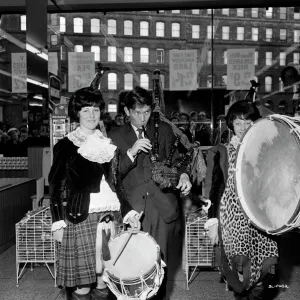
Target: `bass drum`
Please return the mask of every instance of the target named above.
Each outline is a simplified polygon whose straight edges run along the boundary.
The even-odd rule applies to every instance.
[[[253,225],[269,234],[279,235],[300,226],[299,208],[300,190],[300,126],[300,119],[296,118],[292,118],[280,115],[272,115],[255,122],[253,126],[248,129],[243,138],[237,152],[235,179],[237,193],[242,209]]]

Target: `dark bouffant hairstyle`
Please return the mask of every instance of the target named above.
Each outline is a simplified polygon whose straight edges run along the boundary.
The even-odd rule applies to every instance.
[[[99,107],[101,111],[105,108],[105,103],[102,96],[101,92],[99,90],[95,91],[89,87],[87,88],[83,88],[78,90],[74,92],[70,99],[68,106],[68,114],[71,120],[72,121],[79,122],[79,116],[78,114],[80,110],[84,107],[91,106]]]
[[[135,109],[137,105],[138,106],[142,106],[144,105],[151,106],[152,108],[153,104],[152,97],[149,92],[145,89],[141,87],[137,86],[131,91],[127,94],[124,100],[124,102],[125,106],[129,109]]]
[[[228,127],[234,132],[233,123],[234,120],[239,118],[239,119],[255,121],[261,117],[258,109],[256,105],[252,102],[250,102],[246,100],[240,100],[242,101],[238,101],[231,105],[226,116],[226,122]]]

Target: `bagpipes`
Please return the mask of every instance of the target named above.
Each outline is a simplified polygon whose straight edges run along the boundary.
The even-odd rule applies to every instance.
[[[191,144],[185,134],[174,124],[164,117],[164,104],[163,91],[160,76],[160,70],[155,70],[153,73],[153,89],[152,96],[155,107],[153,112],[154,124],[154,134],[153,149],[149,153],[149,157],[151,162],[152,172],[152,179],[161,189],[170,188],[174,188],[178,185],[179,177],[178,170],[185,164],[187,164],[192,182],[199,184],[205,176],[206,172],[206,167],[199,142]],[[159,144],[158,140],[159,128],[159,124],[162,120],[172,126],[173,131],[176,136],[176,139],[172,147],[168,157],[165,161],[159,161]],[[173,162],[173,156],[180,142],[187,150],[184,156],[180,159]],[[149,138],[144,127],[144,136],[149,139]]]

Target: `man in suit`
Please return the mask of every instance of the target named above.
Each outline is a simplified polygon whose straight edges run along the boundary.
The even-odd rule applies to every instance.
[[[175,222],[178,217],[178,198],[180,191],[185,195],[189,193],[191,185],[188,175],[180,171],[180,176],[178,184],[175,189],[169,188],[161,190],[156,183],[152,180],[151,163],[149,157],[149,152],[152,148],[152,143],[154,135],[154,123],[151,117],[153,104],[151,95],[144,89],[140,87],[137,87],[128,94],[125,99],[125,114],[130,117],[130,122],[121,127],[116,129],[109,133],[109,135],[120,150],[120,174],[123,179],[123,185],[129,200],[126,204],[126,212],[130,206],[132,210],[124,217],[124,222],[138,226],[138,213],[144,210],[144,215],[141,220],[142,230],[149,233],[156,241],[160,247],[163,260],[168,264],[170,251],[170,246],[175,228]],[[159,145],[159,161],[166,160],[168,157],[175,140],[175,136],[170,125],[161,121],[159,125],[158,141]],[[146,132],[149,139],[145,137],[142,127],[146,128]],[[176,152],[174,159],[180,155]],[[165,289],[161,286],[161,290]]]

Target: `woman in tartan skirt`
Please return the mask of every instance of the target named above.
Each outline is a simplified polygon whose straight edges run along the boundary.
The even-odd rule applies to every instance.
[[[97,129],[100,118],[100,112],[104,105],[101,93],[91,87],[77,90],[70,99],[68,110],[71,119],[80,123],[79,127],[68,134],[53,147],[53,163],[49,175],[49,181],[51,201],[50,205],[53,223],[52,228],[55,240],[62,242],[59,248],[58,259],[57,284],[61,287],[65,287],[67,291],[67,299],[107,299],[109,292],[101,276],[103,269],[103,260],[109,260],[110,256],[107,243],[110,237],[114,235],[115,222],[121,219],[120,208],[120,200],[122,204],[122,215],[126,215],[129,211],[125,194],[118,176],[117,168],[118,164],[116,146]],[[129,215],[128,222],[132,227],[139,227],[139,221]]]

